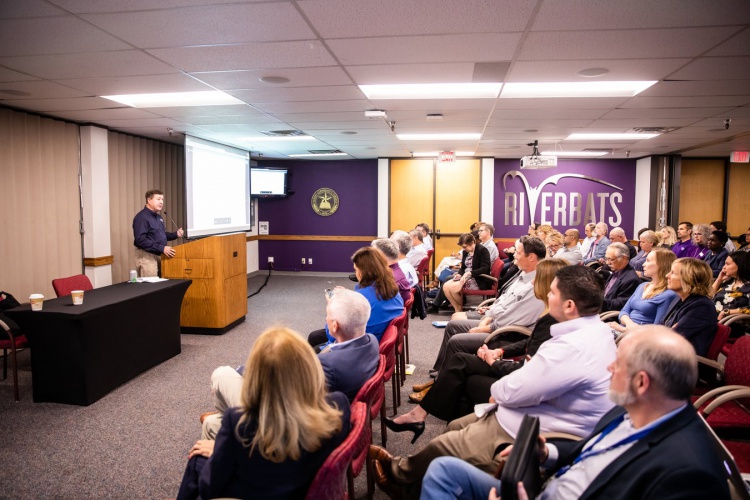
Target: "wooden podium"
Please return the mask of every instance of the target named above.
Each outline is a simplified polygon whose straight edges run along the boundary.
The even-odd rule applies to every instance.
[[[162,257],[162,276],[171,279],[191,279],[192,283],[185,295],[182,304],[180,320],[181,331],[185,333],[223,334],[246,319],[247,309],[246,237],[243,232],[203,238],[174,247],[176,254],[172,259]]]

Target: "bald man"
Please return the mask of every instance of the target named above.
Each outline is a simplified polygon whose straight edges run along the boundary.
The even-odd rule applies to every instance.
[[[542,465],[556,474],[537,497],[543,499],[605,498],[609,500],[681,498],[730,499],[723,465],[711,437],[689,401],[697,379],[697,361],[692,345],[678,334],[663,326],[648,325],[634,329],[620,342],[615,361],[608,367],[611,374],[609,397],[617,406],[603,417],[590,436],[578,442],[559,442],[555,445],[540,440]],[[487,498],[492,488],[500,492],[500,481],[465,462],[444,456],[432,462],[423,481],[422,499],[454,498],[453,492],[462,490],[463,498]],[[508,456],[511,450],[507,449],[503,453]]]

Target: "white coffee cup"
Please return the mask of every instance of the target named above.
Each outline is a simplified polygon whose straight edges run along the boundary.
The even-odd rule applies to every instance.
[[[41,311],[43,307],[44,295],[40,294],[31,294],[29,298],[31,305],[32,311]]]
[[[71,293],[72,301],[74,305],[81,305],[83,304],[84,292],[83,290],[72,290]]]

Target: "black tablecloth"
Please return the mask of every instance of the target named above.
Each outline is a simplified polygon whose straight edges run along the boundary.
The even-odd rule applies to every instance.
[[[29,303],[7,311],[7,315],[18,323],[28,339],[31,350],[33,393],[34,401],[86,405],[93,403],[115,388],[150,368],[180,353],[180,312],[183,296],[191,284],[191,280],[171,280],[155,283],[121,283],[84,292],[84,304],[75,306],[70,296],[44,301],[43,311],[31,311]]]

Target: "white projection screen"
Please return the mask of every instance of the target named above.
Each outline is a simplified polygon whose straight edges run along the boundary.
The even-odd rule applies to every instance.
[[[251,227],[250,210],[250,181],[249,152],[244,150],[190,136],[185,136],[185,192],[187,223],[187,236],[191,238],[234,232],[248,231]]]

